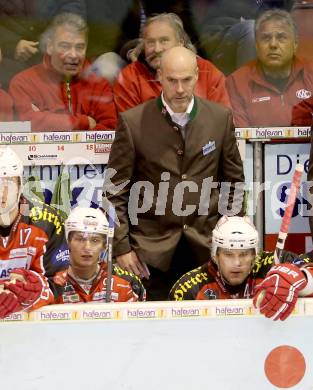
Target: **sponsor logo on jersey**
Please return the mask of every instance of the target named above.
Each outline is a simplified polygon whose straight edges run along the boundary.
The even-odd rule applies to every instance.
[[[69,249],[67,249],[63,250],[59,249],[57,255],[56,254],[56,259],[59,263],[60,260],[61,262],[66,261],[69,259]]]
[[[203,272],[197,272],[192,277],[191,275],[189,279],[185,280],[182,277],[175,285],[175,289],[173,292],[174,299],[177,301],[184,300],[185,294],[189,292],[196,286],[200,285],[204,282],[208,280],[208,276],[207,273]],[[201,266],[197,269],[200,271]]]
[[[101,301],[99,300],[105,301],[106,296],[106,292],[107,291],[103,290],[100,292],[94,292],[92,300],[95,301]],[[119,298],[119,294],[117,292],[111,291],[111,301],[118,301]]]
[[[252,271],[253,275],[257,275],[261,268],[265,267],[266,269],[269,265],[273,264],[274,258],[273,254],[272,253],[266,254],[266,252],[262,252],[264,253],[259,254],[255,261]]]
[[[64,222],[61,222],[58,215],[50,211],[52,210],[47,208],[43,205],[41,206],[33,206],[30,212],[30,217],[34,222],[42,220],[43,221],[47,221],[53,224],[56,228],[55,233],[58,235],[62,233]]]
[[[53,265],[57,265],[59,266],[61,262],[63,264],[61,265],[67,266],[69,263],[69,250],[66,244],[63,244],[62,246],[58,248],[53,252],[51,256],[51,260],[50,260]]]
[[[93,299],[91,300],[95,301],[98,301],[105,300],[106,296],[106,292],[104,291],[99,291],[101,292],[95,292],[93,295]]]
[[[209,289],[207,289],[203,291],[203,295],[209,300],[213,300],[218,298],[217,293],[217,292],[213,290],[208,288]]]
[[[266,101],[270,101],[271,99],[271,97],[269,96],[263,96],[265,97],[260,97],[254,98],[250,101],[253,103],[257,103]]]
[[[301,89],[296,91],[296,97],[300,99],[307,99],[311,97],[312,95],[311,91],[309,91],[305,89]]]
[[[76,293],[74,294],[63,294],[63,302],[66,303],[76,303],[80,302],[80,298],[78,294]]]
[[[10,259],[14,258],[18,258],[22,257],[25,258],[27,256],[28,252],[28,248],[15,248],[10,250],[9,257]]]
[[[17,268],[20,269],[27,269],[28,260],[27,257],[23,257],[25,258],[14,259],[10,259],[0,260],[0,280],[4,280],[9,279],[10,274],[12,270]]]

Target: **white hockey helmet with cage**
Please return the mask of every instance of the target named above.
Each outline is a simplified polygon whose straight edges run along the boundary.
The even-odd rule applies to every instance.
[[[68,217],[65,222],[65,230],[66,240],[68,241],[69,233],[74,232],[93,233],[107,235],[108,233],[109,225],[106,217],[101,209],[88,208],[84,207],[77,207],[71,211]]]
[[[233,216],[234,217],[223,216],[217,223],[213,231],[212,236],[212,257],[215,258],[217,252],[217,248],[234,249],[255,249],[255,256],[258,252],[258,245],[259,239],[258,232],[248,216],[243,217]]]

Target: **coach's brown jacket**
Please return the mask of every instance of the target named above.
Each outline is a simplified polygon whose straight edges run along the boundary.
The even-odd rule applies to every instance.
[[[106,197],[114,206],[121,225],[115,229],[114,247],[113,254],[117,256],[134,250],[141,261],[165,272],[169,268],[175,247],[183,234],[197,255],[197,262],[202,263],[208,260],[210,236],[218,218],[218,189],[214,188],[209,191],[210,182],[244,182],[244,176],[242,163],[236,143],[231,112],[223,106],[195,97],[195,103],[185,130],[185,140],[178,125],[172,122],[166,110],[162,105],[161,98],[156,98],[120,114],[119,123],[109,159],[108,168],[114,168],[117,172],[112,178],[112,171],[107,171],[104,187],[104,205],[107,209]],[[110,182],[117,186],[125,187],[117,193]],[[135,213],[135,207],[142,207],[145,212]],[[147,189],[143,193],[143,186]]]

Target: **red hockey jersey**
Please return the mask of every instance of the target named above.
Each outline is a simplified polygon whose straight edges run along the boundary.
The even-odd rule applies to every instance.
[[[69,303],[92,302],[106,302],[106,290],[107,272],[106,263],[100,263],[100,269],[88,292],[68,273],[67,278],[63,293],[58,299],[56,303]],[[112,271],[111,290],[111,302],[132,302],[140,300],[140,301],[145,300],[145,290],[139,278],[132,274],[123,270],[115,266]]]
[[[217,268],[216,264],[211,261],[183,275],[173,286],[169,294],[169,299],[178,301],[183,300],[201,300],[224,299],[232,299],[253,298],[255,287],[263,280],[270,269],[274,264],[273,252],[262,252],[256,259],[253,269],[246,280],[240,286],[231,286],[226,284],[222,279]],[[300,267],[307,267],[313,275],[313,264],[308,256],[301,256],[302,258],[290,252],[284,252],[282,262],[293,263]]]
[[[26,309],[27,311],[36,309],[40,307],[54,302],[54,298],[58,296],[62,290],[62,280],[68,266],[68,251],[65,240],[64,233],[63,221],[54,209],[46,204],[40,203],[33,204],[22,198],[21,203],[20,212],[13,224],[8,238],[0,236],[0,283],[9,280],[12,270],[21,268],[34,271],[40,276],[43,285],[43,289],[40,298]]]

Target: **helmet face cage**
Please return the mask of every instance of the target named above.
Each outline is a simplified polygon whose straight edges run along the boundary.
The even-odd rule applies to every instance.
[[[217,252],[217,248],[222,248],[231,250],[234,249],[255,249],[255,257],[258,252],[258,233],[255,227],[252,223],[248,217],[231,217],[223,216],[218,222],[212,234],[212,256],[214,260]]]
[[[90,233],[106,235],[108,234],[108,222],[103,212],[99,209],[86,208],[80,207],[76,207],[70,214],[65,222],[65,232],[67,242],[71,232],[80,232],[90,234]]]

